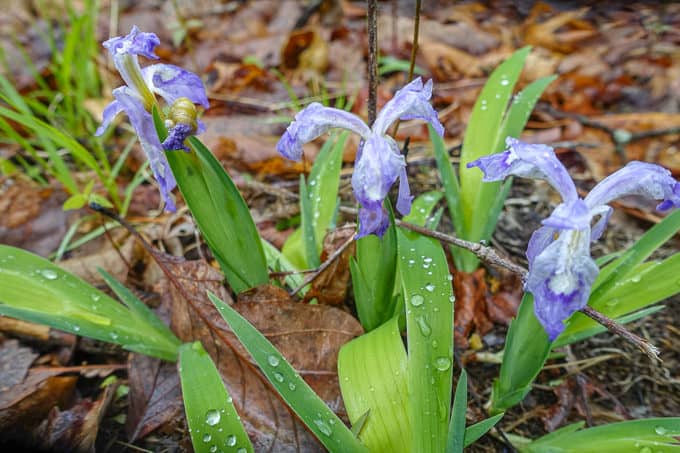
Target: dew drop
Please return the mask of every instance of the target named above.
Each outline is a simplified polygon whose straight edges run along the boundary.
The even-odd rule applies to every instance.
[[[81,328],[80,326],[76,325],[75,326],[74,324],[73,329],[75,332],[79,332]]]
[[[215,453],[217,451],[217,447],[216,445],[212,445],[209,450],[211,453]]]
[[[226,439],[226,445],[232,447],[236,445],[236,442],[237,440],[235,435],[228,435]]]
[[[267,359],[268,363],[273,367],[275,367],[279,365],[280,361],[278,357],[274,355],[269,355]]]
[[[247,453],[247,450],[244,448],[243,447],[239,448],[236,452],[237,453]]]
[[[502,79],[500,83],[501,83],[502,86],[507,86],[509,84],[509,80],[504,78],[505,79]]]
[[[114,341],[118,339],[119,335],[115,332],[112,332],[108,335],[110,336],[113,341],[114,339]]]
[[[227,399],[227,403],[230,404],[233,402],[233,398],[230,396],[228,396]]]
[[[634,283],[639,283],[641,280],[641,276],[639,275],[635,275],[629,280]]]
[[[436,286],[430,283],[429,283],[425,286],[425,290],[427,290],[429,292],[433,292]]]
[[[438,343],[437,340],[433,340],[432,343],[431,342],[433,348],[437,348],[438,347]]]
[[[95,302],[99,301],[99,300],[101,296],[99,294],[93,293],[91,295],[91,299]]]
[[[274,372],[273,375],[275,380],[281,383],[284,381],[284,377],[281,373],[277,372]]]
[[[210,434],[204,434],[203,439],[202,437],[204,443],[205,442],[210,442],[212,438]]]
[[[452,303],[456,302],[455,301],[455,297],[456,296],[452,295],[449,297],[449,301]]]
[[[452,274],[448,274],[447,276],[447,280],[449,281],[453,281],[453,276]]]
[[[645,446],[639,450],[639,453],[652,453],[652,449],[649,447]]]
[[[665,427],[661,426],[656,426],[654,430],[656,434],[660,435],[662,436],[667,434],[667,430]]]
[[[418,316],[417,318],[416,316],[416,322],[420,331],[422,335],[428,337],[431,333],[431,329],[426,319],[422,316]]]
[[[449,369],[451,365],[451,361],[449,358],[445,357],[438,357],[435,361],[435,368],[439,370],[440,371],[445,371]]]
[[[43,277],[49,280],[54,280],[58,278],[58,276],[56,272],[50,269],[44,269],[46,270],[39,271]]]
[[[206,423],[210,426],[214,426],[220,422],[221,416],[218,410],[214,409],[210,409],[206,414]]]
[[[424,302],[424,297],[418,294],[414,294],[411,298],[411,304],[416,307],[419,306],[421,306]]]
[[[295,391],[296,387],[296,386],[293,382],[289,382],[288,385],[289,390],[291,391]]]
[[[313,421],[318,428],[319,430],[320,431],[327,436],[331,436],[332,432],[332,430],[330,426],[325,422],[322,420],[318,419]]]

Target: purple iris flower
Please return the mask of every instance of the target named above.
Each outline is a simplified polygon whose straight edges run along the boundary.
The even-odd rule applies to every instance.
[[[444,134],[444,129],[429,101],[432,94],[432,80],[423,84],[421,78],[417,78],[396,92],[391,100],[387,102],[378,115],[372,128],[369,128],[363,120],[354,114],[335,108],[325,107],[318,103],[312,103],[298,113],[277,144],[277,149],[284,157],[294,160],[300,160],[302,156],[302,145],[318,137],[332,128],[342,128],[358,134],[362,139],[357,153],[352,181],[354,193],[361,206],[359,213],[359,231],[357,238],[370,234],[383,235],[389,224],[389,217],[383,206],[383,201],[393,184],[399,179],[399,192],[396,208],[404,216],[410,212],[412,199],[406,173],[406,163],[395,140],[386,134],[388,127],[397,120],[421,119],[430,123],[440,136]]]
[[[164,64],[156,64],[141,68],[138,61],[138,55],[155,60],[160,58],[153,52],[160,42],[156,34],[140,32],[135,25],[127,36],[112,38],[102,43],[108,50],[119,73],[126,84],[113,90],[114,100],[104,109],[102,122],[95,135],[101,135],[114,118],[121,112],[126,112],[139,138],[141,145],[149,160],[151,169],[158,183],[167,210],[174,212],[176,208],[170,194],[176,184],[164,151],[176,149],[184,149],[184,140],[193,133],[200,132],[203,128],[199,121],[197,127],[189,128],[181,124],[169,124],[170,128],[168,139],[161,145],[155,129],[151,113],[153,105],[157,105],[156,94],[160,95],[169,106],[185,98],[206,108],[209,106],[204,86],[197,75],[174,65]]]
[[[525,288],[535,296],[534,312],[552,341],[565,329],[563,321],[587,304],[592,284],[600,271],[590,255],[590,244],[602,235],[613,209],[606,204],[626,195],[641,195],[652,199],[663,200],[656,208],[663,211],[680,205],[680,185],[666,168],[650,163],[634,161],[610,175],[594,187],[584,199],[579,198],[575,186],[566,169],[557,158],[552,148],[545,145],[524,143],[508,136],[506,143],[508,149],[501,153],[486,156],[468,164],[468,167],[479,167],[484,173],[484,181],[497,181],[511,175],[545,180],[559,192],[563,201],[533,234],[528,245],[527,253],[529,269]]]

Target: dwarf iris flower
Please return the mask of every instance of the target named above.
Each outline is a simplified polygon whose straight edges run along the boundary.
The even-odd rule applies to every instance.
[[[396,208],[404,216],[410,212],[412,198],[407,180],[405,159],[394,139],[386,134],[388,128],[395,120],[421,119],[430,123],[441,136],[445,131],[429,101],[432,94],[432,80],[424,84],[421,79],[417,78],[396,92],[393,98],[387,102],[378,115],[371,129],[363,120],[354,114],[335,108],[325,107],[319,103],[312,103],[298,113],[277,144],[277,149],[284,157],[294,160],[300,160],[302,156],[302,145],[318,137],[332,128],[342,128],[358,134],[361,138],[352,178],[352,184],[355,196],[361,205],[359,216],[359,237],[370,234],[383,235],[389,224],[389,218],[383,206],[383,200],[387,195],[392,185],[399,179],[399,190]]]
[[[135,25],[127,36],[111,38],[102,44],[108,49],[113,61],[125,84],[113,90],[114,100],[104,109],[102,122],[95,135],[101,135],[113,119],[121,112],[125,112],[138,136],[155,178],[158,182],[161,194],[169,211],[175,211],[175,206],[170,194],[176,183],[165,154],[165,150],[185,149],[184,140],[190,135],[200,132],[204,129],[203,125],[195,119],[195,104],[201,104],[205,109],[209,106],[204,86],[197,75],[174,65],[164,64],[155,64],[141,68],[138,59],[139,55],[155,60],[160,58],[153,52],[160,42],[156,34],[140,32]],[[172,107],[170,118],[165,122],[170,128],[167,140],[161,144],[156,131],[151,113],[152,107],[158,103],[155,94],[160,95],[168,105],[173,106],[187,110],[187,104],[191,104],[193,119],[181,122],[172,121]]]
[[[566,169],[557,158],[552,148],[545,145],[524,143],[508,136],[506,143],[508,149],[501,153],[483,157],[468,164],[468,167],[479,167],[484,173],[484,181],[499,181],[510,175],[545,180],[561,194],[562,202],[532,235],[526,252],[529,263],[529,270],[525,287],[535,298],[534,308],[536,316],[552,341],[565,329],[563,321],[587,304],[592,284],[600,271],[590,255],[590,243],[599,239],[607,224],[613,209],[606,204],[626,195],[640,195],[651,199],[664,200],[657,206],[658,210],[667,210],[673,207],[680,207],[680,184],[671,175],[669,171],[655,164],[633,161],[607,177],[594,187],[584,199],[579,197],[574,184]]]

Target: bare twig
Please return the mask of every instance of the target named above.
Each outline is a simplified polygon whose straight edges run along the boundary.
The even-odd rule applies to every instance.
[[[520,266],[502,257],[491,247],[485,246],[479,243],[469,241],[465,240],[420,226],[398,220],[395,223],[403,228],[431,237],[440,241],[460,247],[470,251],[483,261],[490,264],[507,269],[514,273],[518,274],[524,280],[528,271]]]
[[[292,295],[294,295],[307,285],[311,283],[343,253],[352,243],[356,238],[356,234],[351,235],[334,253],[316,269],[315,272],[307,276],[304,280],[301,285],[289,292]]]
[[[378,81],[377,64],[378,51],[377,46],[377,0],[367,0],[368,9],[367,14],[368,42],[368,80],[369,84],[368,91],[368,123],[371,127],[376,118],[377,106],[377,85]]]
[[[608,317],[589,306],[586,306],[580,310],[584,314],[605,327],[611,332],[623,338],[627,341],[635,345],[651,359],[654,360],[659,361],[659,349],[640,336],[634,334],[620,324]]]

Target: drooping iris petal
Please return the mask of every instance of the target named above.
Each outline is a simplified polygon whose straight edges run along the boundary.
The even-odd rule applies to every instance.
[[[370,206],[377,203],[381,205],[383,200],[387,195],[390,189],[402,172],[406,164],[402,155],[400,155],[398,146],[394,140],[388,136],[371,135],[368,140],[364,142],[356,161],[352,178],[352,184],[355,196],[362,206]]]
[[[95,132],[95,136],[99,136],[103,134],[108,126],[118,114],[122,111],[122,107],[118,101],[114,99],[113,101],[106,106],[103,112],[103,118],[102,122]]]
[[[359,211],[359,230],[356,237],[357,239],[373,233],[381,238],[389,226],[389,217],[381,202],[373,202],[367,205],[362,205]]]
[[[184,97],[208,109],[209,104],[203,83],[197,75],[180,67],[168,64],[153,64],[142,69],[142,73],[147,86],[149,86],[152,92],[156,93],[163,97],[167,104],[171,105],[178,99]]]
[[[594,187],[585,199],[586,204],[592,209],[598,206],[606,204],[613,200],[629,195],[638,195],[657,200],[663,200],[656,208],[660,210],[666,210],[672,207],[680,207],[680,184],[671,175],[670,171],[658,165],[645,162],[635,161],[629,163],[624,167],[608,176]]]
[[[594,261],[590,256],[590,232],[586,230],[568,230],[560,233],[560,236],[535,257],[525,287],[534,295],[534,308],[536,316],[543,326],[552,342],[564,329],[563,321],[587,304],[592,284],[600,271]]]
[[[571,204],[579,198],[573,182],[566,169],[557,158],[552,148],[541,144],[528,144],[511,137],[506,137],[507,150],[501,153],[485,156],[467,164],[467,168],[478,167],[484,172],[484,181],[496,181],[501,180],[508,176],[513,175],[528,178],[545,180],[558,191],[566,204]]]
[[[591,242],[598,240],[602,235],[607,225],[613,211],[611,207],[604,205],[602,205],[591,210],[591,214],[593,218],[599,216],[597,222],[592,226],[591,231]]]
[[[428,80],[424,85],[422,79],[418,77],[395,93],[394,97],[386,103],[378,115],[373,126],[373,130],[376,134],[383,135],[387,132],[388,127],[394,122],[400,120],[420,119],[430,123],[441,137],[444,133],[444,129],[439,120],[437,113],[429,102],[432,95],[432,80]]]
[[[302,156],[302,145],[318,137],[332,128],[342,128],[356,133],[366,140],[372,132],[359,117],[343,110],[327,107],[315,102],[310,104],[296,115],[292,123],[288,127],[277,144],[277,151],[285,157],[292,160],[300,160]]]
[[[152,116],[144,107],[143,103],[130,88],[124,86],[114,90],[113,95],[118,102],[122,110],[127,114],[145,152],[149,161],[152,172],[159,185],[159,189],[169,211],[174,212],[176,208],[170,194],[176,183],[163,149],[155,129]]]
[[[409,214],[411,210],[412,201],[414,197],[411,194],[409,185],[408,180],[408,176],[406,171],[406,167],[404,166],[401,171],[399,177],[399,183],[398,196],[396,206],[397,210],[403,215],[405,216]]]

